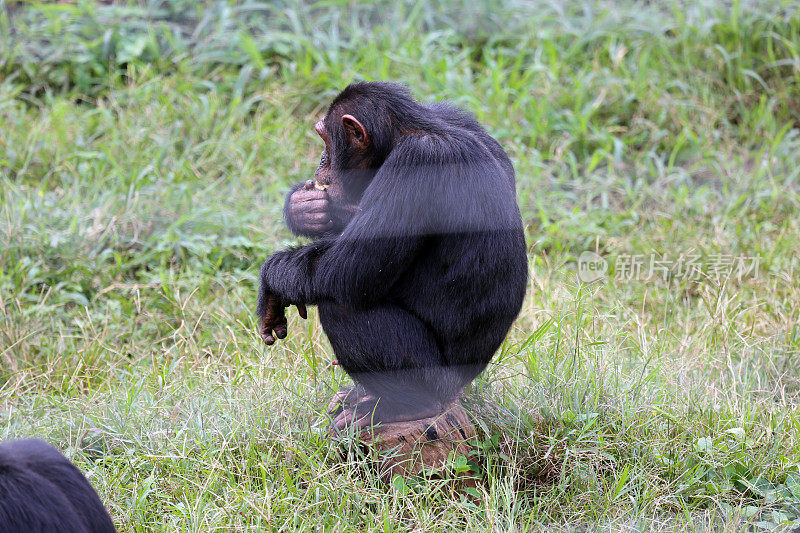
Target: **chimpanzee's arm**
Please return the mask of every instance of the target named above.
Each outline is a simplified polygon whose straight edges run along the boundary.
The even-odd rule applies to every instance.
[[[321,256],[332,244],[333,239],[323,238],[309,245],[282,250],[271,255],[263,264],[260,270],[260,282],[257,314],[262,317],[266,315],[270,295],[276,295],[286,306],[291,303],[302,304],[315,304],[319,298],[313,284],[314,272]]]
[[[276,253],[265,262],[261,271],[262,290],[278,296],[286,303],[316,304],[320,301],[329,300],[357,307],[366,306],[380,301],[390,293],[394,284],[415,261],[425,238],[455,233],[495,231],[514,226],[513,214],[497,208],[505,204],[497,196],[508,196],[508,201],[514,201],[510,188],[489,189],[485,183],[488,174],[504,172],[484,146],[472,136],[453,138],[414,135],[404,139],[397,145],[365,191],[358,211],[339,237],[327,237],[308,246]]]
[[[434,192],[436,177],[429,175],[432,167],[420,159],[418,140],[407,140],[398,145],[367,187],[357,211],[340,236],[323,238],[310,245],[275,253],[262,265],[260,294],[275,294],[287,303],[314,304],[322,300],[331,300],[354,305],[377,301],[389,291],[396,280],[413,261],[425,232],[425,226],[433,207],[429,200]],[[264,310],[260,296],[259,315]]]
[[[324,237],[309,245],[277,252],[262,265],[260,276],[259,315],[264,316],[267,294],[277,295],[284,303],[315,304],[322,300],[332,300],[353,305],[375,301],[387,292],[408,264],[412,263],[422,235],[413,223],[421,219],[411,215],[422,202],[412,197],[423,193],[419,186],[403,189],[402,181],[394,184],[382,169],[367,190],[358,211],[339,237]]]

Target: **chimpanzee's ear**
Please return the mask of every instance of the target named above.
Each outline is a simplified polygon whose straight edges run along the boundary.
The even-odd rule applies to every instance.
[[[365,128],[356,118],[348,114],[342,115],[342,123],[348,135],[350,142],[361,148],[364,148],[369,145],[370,140]]]

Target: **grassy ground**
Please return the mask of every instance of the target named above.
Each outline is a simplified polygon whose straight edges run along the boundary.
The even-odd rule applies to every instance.
[[[329,530],[504,530],[596,528],[612,530],[784,530],[800,525],[800,282],[800,129],[800,15],[791,2],[607,4],[600,2],[437,3],[204,4],[176,1],[126,4],[0,4],[0,439],[40,436],[57,445],[87,473],[122,531]],[[292,316],[289,340],[269,349],[258,340],[253,313],[257,266],[271,251],[292,241],[279,216],[286,186],[312,175],[321,146],[311,127],[333,94],[353,79],[402,80],[422,100],[449,99],[473,111],[513,157],[530,252],[530,290],[523,310],[501,351],[464,400],[481,427],[480,454],[451,464],[440,478],[382,484],[362,458],[341,461],[319,410],[345,377],[331,364],[332,352],[313,312],[306,323]],[[594,251],[608,261],[607,277],[589,285],[578,280],[576,262],[583,251]],[[453,491],[446,478],[468,468],[482,478],[470,493]],[[673,267],[667,279],[649,264]]]

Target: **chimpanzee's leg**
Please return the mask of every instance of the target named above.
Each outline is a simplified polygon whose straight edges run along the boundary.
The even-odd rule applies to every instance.
[[[344,411],[353,408],[362,400],[372,399],[362,385],[356,384],[348,388],[340,389],[334,396],[329,403],[327,409],[330,416],[336,417]]]
[[[411,314],[398,307],[386,305],[360,310],[330,303],[320,303],[319,309],[322,326],[332,345],[340,366],[367,392],[367,399],[359,403],[349,419],[367,417],[366,423],[390,422],[417,419],[436,415],[461,392],[463,377],[445,365],[433,334],[427,326]]]

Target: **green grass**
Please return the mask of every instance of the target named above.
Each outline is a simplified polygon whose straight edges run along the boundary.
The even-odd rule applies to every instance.
[[[785,530],[800,525],[800,217],[800,14],[792,2],[668,3],[481,3],[357,4],[344,2],[253,4],[171,2],[0,5],[0,439],[39,436],[57,445],[89,475],[121,531],[326,530],[657,530]],[[510,153],[518,174],[518,193],[530,249],[530,290],[522,312],[492,366],[472,385],[465,402],[480,428],[480,452],[467,463],[454,461],[440,477],[382,484],[364,457],[341,460],[341,448],[328,438],[321,408],[344,378],[313,311],[305,323],[292,315],[288,340],[268,349],[257,339],[254,312],[257,266],[270,252],[292,241],[279,216],[287,185],[310,177],[321,147],[311,127],[335,92],[357,78],[401,80],[422,100],[449,99],[471,110]],[[759,257],[758,276],[623,280],[620,261],[636,254],[671,260],[694,254],[707,264],[719,255]],[[597,251],[611,263],[607,280],[587,285],[576,277],[576,259],[585,250]],[[482,478],[475,491],[456,491],[448,479],[467,467]]]

